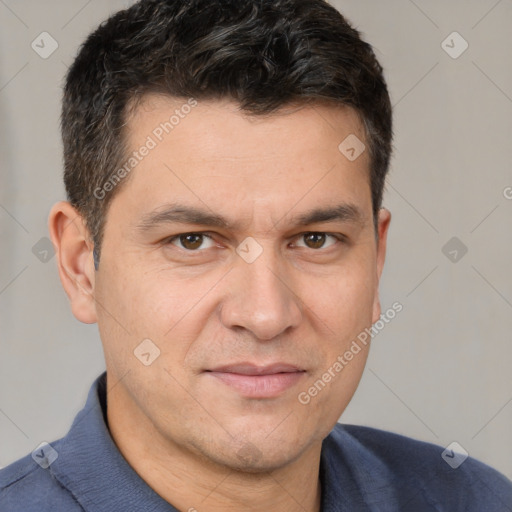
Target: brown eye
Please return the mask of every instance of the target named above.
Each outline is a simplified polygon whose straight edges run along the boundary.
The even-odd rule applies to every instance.
[[[321,249],[326,249],[338,242],[343,242],[343,238],[342,235],[338,235],[321,232],[310,232],[300,235],[300,236],[297,242],[297,246],[316,250]]]
[[[326,234],[324,233],[309,233],[303,236],[304,240],[308,248],[317,249],[322,248],[326,240]]]
[[[180,235],[180,241],[183,246],[187,249],[192,250],[196,249],[202,245],[203,239],[202,235],[198,234],[188,234],[184,235]]]
[[[172,244],[189,251],[195,251],[203,245],[205,241],[209,241],[212,247],[213,242],[209,236],[202,233],[186,233],[173,237],[170,241]],[[210,247],[201,247],[204,249]]]

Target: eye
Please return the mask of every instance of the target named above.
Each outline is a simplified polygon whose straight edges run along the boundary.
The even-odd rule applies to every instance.
[[[338,241],[342,241],[344,237],[330,234],[322,232],[311,232],[300,235],[299,241],[303,240],[305,245],[296,244],[296,245],[313,249],[320,249],[332,246]],[[333,241],[331,244],[325,245],[328,238],[332,239]]]
[[[210,248],[214,246],[214,242],[212,238],[208,235],[204,233],[186,233],[178,235],[168,239],[168,243],[170,243],[188,251],[195,251],[200,248],[202,244],[206,241],[210,244],[206,247],[202,247],[202,249],[206,249]]]

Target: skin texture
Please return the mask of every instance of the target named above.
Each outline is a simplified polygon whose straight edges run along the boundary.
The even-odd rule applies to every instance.
[[[368,351],[365,347],[306,405],[299,402],[298,394],[312,386],[335,362],[361,331],[380,318],[378,286],[384,262],[390,213],[380,209],[377,240],[372,215],[368,151],[351,162],[337,148],[350,133],[364,140],[362,126],[353,109],[322,104],[292,106],[273,115],[259,118],[244,116],[231,101],[199,102],[132,171],[112,201],[107,214],[99,269],[95,273],[90,238],[81,217],[66,201],[54,205],[48,222],[58,258],[59,273],[77,320],[98,324],[106,361],[109,429],[120,451],[139,475],[160,495],[180,510],[318,511],[320,507],[319,465],[321,444],[352,398],[364,369]],[[282,361],[303,369],[294,385],[273,397],[249,398],[206,371],[216,366],[249,361],[260,366]],[[186,100],[150,95],[135,109],[126,126],[129,145],[134,151]],[[164,223],[145,229],[138,228],[145,216],[176,202],[223,216],[235,226],[214,227],[197,224]],[[300,225],[293,219],[313,208],[349,204],[359,211],[359,218]],[[147,367],[133,354],[143,339],[150,339],[161,354]],[[256,240],[263,252],[250,264],[235,251],[248,236]],[[205,232],[211,236],[191,249],[172,236],[193,232]],[[324,245],[308,241],[308,232],[331,233],[342,237],[325,236]]]

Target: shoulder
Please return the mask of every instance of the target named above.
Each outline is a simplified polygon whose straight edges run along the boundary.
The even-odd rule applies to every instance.
[[[337,424],[325,441],[325,450],[331,464],[348,465],[356,478],[365,487],[370,480],[394,495],[397,502],[406,503],[428,504],[432,510],[497,511],[512,510],[512,482],[494,469],[468,456],[430,443],[415,440],[401,435],[372,428],[350,425]]]
[[[58,512],[82,512],[83,510],[71,493],[60,484],[53,474],[50,467],[44,469],[34,461],[30,454],[0,470],[0,511],[5,512],[43,512],[47,511]],[[51,444],[58,447],[58,442]]]

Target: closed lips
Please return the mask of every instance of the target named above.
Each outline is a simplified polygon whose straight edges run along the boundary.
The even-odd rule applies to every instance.
[[[231,373],[250,376],[255,376],[270,375],[282,373],[290,373],[303,372],[305,371],[294,365],[283,363],[277,363],[264,366],[260,366],[248,363],[241,363],[239,364],[233,364],[214,368],[206,371],[222,373]]]

